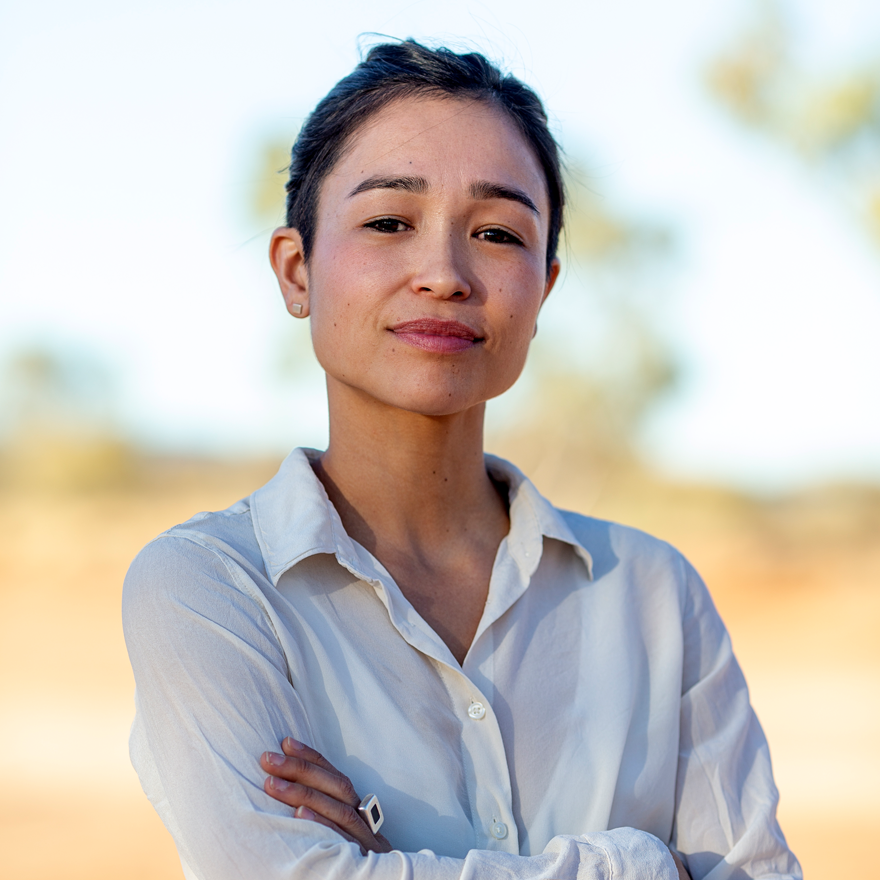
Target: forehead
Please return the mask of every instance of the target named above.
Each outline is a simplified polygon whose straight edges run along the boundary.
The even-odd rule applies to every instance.
[[[468,187],[476,180],[516,186],[526,191],[536,203],[545,219],[550,211],[545,177],[531,146],[504,110],[481,101],[422,96],[397,99],[371,117],[353,136],[345,151],[325,181],[324,193],[347,193],[365,178],[377,175],[423,176],[433,188]]]

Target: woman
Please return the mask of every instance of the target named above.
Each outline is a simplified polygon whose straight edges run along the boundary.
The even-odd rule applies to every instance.
[[[174,836],[187,877],[551,878],[796,878],[801,873],[775,821],[776,796],[766,745],[723,626],[699,577],[674,549],[639,532],[554,509],[512,465],[482,454],[484,402],[510,388],[523,366],[540,308],[557,279],[563,196],[558,156],[538,97],[477,55],[460,56],[408,42],[380,46],[316,108],[293,147],[286,226],[273,234],[269,255],[290,314],[310,318],[314,350],[327,375],[331,438],[326,451],[294,450],[272,482],[226,511],[201,515],[159,537],[139,554],[126,581],[123,618],[138,691],[131,755],[147,793]]]

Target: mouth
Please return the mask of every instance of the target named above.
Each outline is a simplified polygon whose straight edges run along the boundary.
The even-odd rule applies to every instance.
[[[401,341],[423,350],[439,353],[457,353],[476,346],[484,341],[473,328],[456,321],[446,321],[430,318],[424,318],[400,323],[390,329]]]

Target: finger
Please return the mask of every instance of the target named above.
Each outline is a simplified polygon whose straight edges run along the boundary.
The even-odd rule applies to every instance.
[[[364,855],[370,847],[365,847],[363,843],[350,835],[326,818],[315,813],[307,807],[298,807],[295,812],[295,817],[310,820],[329,828],[339,834],[344,838],[359,845]],[[373,851],[384,853],[391,852],[392,848],[390,844],[383,835],[379,834],[374,837],[375,844],[372,848]]]
[[[393,848],[388,840],[381,833],[373,835],[381,848],[375,851],[386,853],[391,852]]]
[[[281,746],[285,755],[303,758],[329,772],[339,776],[345,776],[341,772],[324,757],[321,753],[309,746],[297,740],[290,736],[286,736],[282,741]]]
[[[684,866],[678,855],[674,851],[670,850],[674,862],[678,872],[679,880],[691,880],[690,875]]]
[[[287,756],[267,751],[259,758],[262,768],[273,776],[291,782],[296,782],[309,787],[351,807],[358,807],[360,800],[350,780],[344,775],[334,773],[302,757]]]
[[[292,781],[271,775],[266,782],[267,792],[277,799],[293,807],[304,806],[332,822],[359,840],[363,837],[364,829],[370,831],[355,807],[323,792],[298,781]]]
[[[301,819],[311,821],[329,828],[350,842],[357,844],[364,853],[365,851],[364,846],[355,838],[341,829],[328,819],[316,813],[307,807],[301,806],[294,811],[294,817]]]
[[[360,798],[348,777],[343,774],[318,751],[288,735],[281,743],[285,756],[307,762],[304,764],[263,764],[264,768],[275,776],[287,778],[312,788],[315,793],[311,800],[302,797],[301,802],[306,810],[311,805],[327,824],[354,838],[365,848],[380,852],[390,852],[393,848],[384,836],[374,834],[357,811],[360,802]],[[327,803],[320,794],[325,794],[340,803]],[[267,788],[268,793],[280,800],[286,800],[283,796],[278,798],[275,791]],[[340,804],[354,809],[344,809],[340,813]],[[295,792],[295,796],[303,796],[304,792]],[[330,779],[323,774],[330,774]]]
[[[292,782],[271,775],[265,780],[264,789],[273,798],[296,809],[294,814],[299,816],[300,808],[306,808],[320,818],[321,823],[339,830],[343,835],[352,839],[365,849],[380,852],[391,851],[386,840],[380,843],[353,806],[341,802],[323,793],[297,782]]]

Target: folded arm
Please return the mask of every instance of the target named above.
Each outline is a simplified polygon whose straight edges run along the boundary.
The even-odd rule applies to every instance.
[[[443,857],[425,850],[415,853],[365,851],[355,834],[295,815],[290,805],[270,796],[264,787],[267,769],[257,758],[289,734],[304,742],[316,741],[288,675],[287,662],[260,596],[248,586],[246,571],[212,548],[179,537],[162,537],[142,551],[127,576],[123,607],[126,639],[137,684],[137,716],[132,736],[132,757],[147,792],[174,837],[183,861],[200,880],[290,880],[302,876],[333,876],[374,880],[478,878],[582,880],[676,880],[678,875],[668,849],[652,835],[632,829],[553,838],[540,856],[523,857],[500,852],[473,850],[463,859]],[[393,845],[393,828],[386,831]]]

